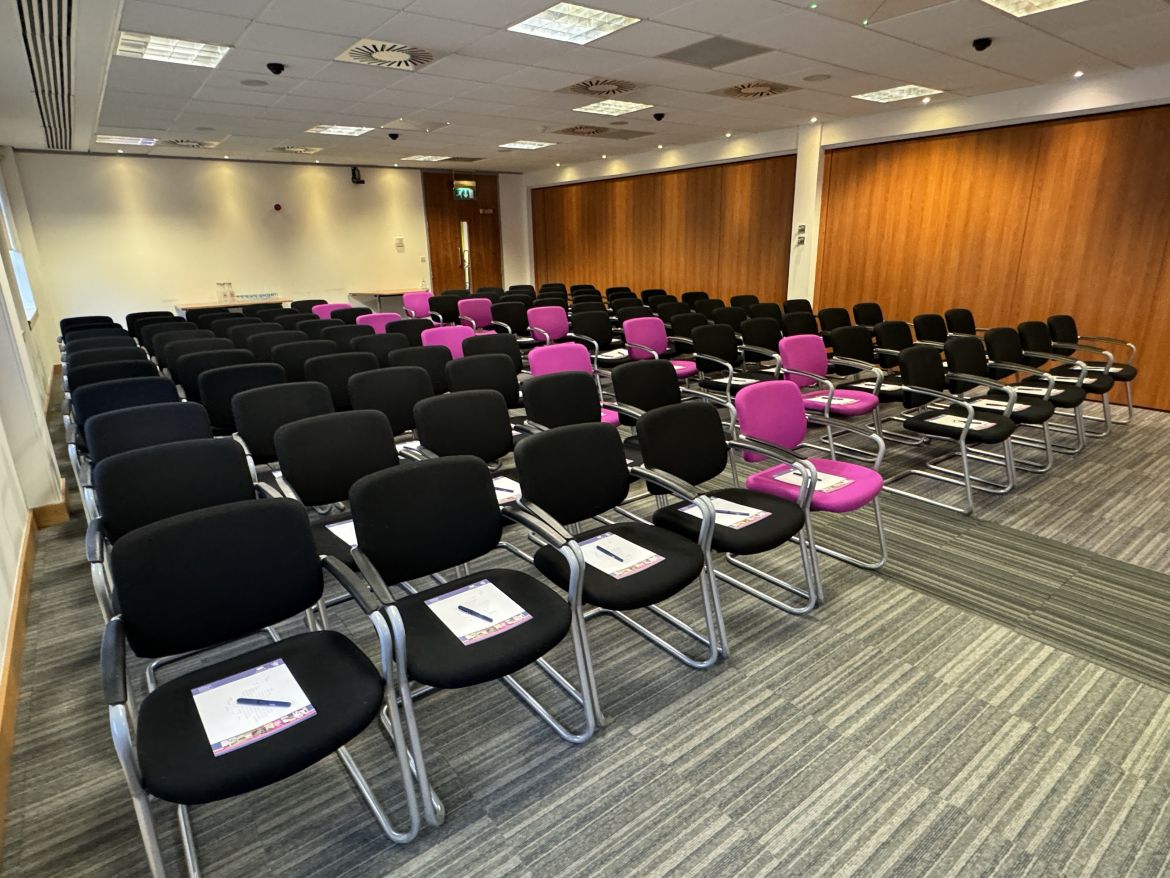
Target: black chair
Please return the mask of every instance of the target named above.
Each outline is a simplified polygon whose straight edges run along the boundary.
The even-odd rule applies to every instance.
[[[327,387],[319,383],[301,381],[263,387],[236,393],[230,400],[238,438],[243,443],[253,467],[274,463],[277,459],[274,441],[275,432],[280,426],[304,418],[333,412],[332,398]]]
[[[76,353],[93,350],[113,348],[118,347],[132,350],[138,347],[133,337],[125,336],[105,336],[101,337],[78,340],[66,345],[62,353],[63,358],[66,362]]]
[[[666,301],[657,305],[653,310],[664,322],[669,323],[672,318],[680,314],[691,313],[691,306],[683,302]]]
[[[851,325],[850,313],[847,309],[839,307],[821,308],[818,314],[818,318],[822,337],[828,345],[831,338],[831,334],[834,329]]]
[[[345,411],[351,408],[348,389],[348,383],[351,376],[360,372],[377,369],[379,365],[377,357],[373,353],[348,351],[310,358],[304,362],[304,380],[320,382],[328,388],[333,400],[334,407],[338,412]]]
[[[798,310],[793,312],[785,311],[782,323],[783,336],[808,335],[819,335],[819,330],[816,318],[811,312]]]
[[[290,311],[282,306],[276,305],[258,305],[254,306],[248,306],[254,309],[246,313],[250,316],[258,317],[262,322],[274,322],[277,317],[289,315]]]
[[[107,315],[79,315],[65,318],[59,320],[59,336],[64,336],[65,333],[71,329],[84,326],[91,326],[110,325],[114,324],[113,318]],[[132,314],[128,317],[136,316]]]
[[[637,434],[646,470],[666,472],[683,483],[691,498],[661,506],[653,513],[652,522],[698,542],[710,558],[713,552],[723,553],[728,564],[754,575],[757,579],[805,599],[802,605],[790,604],[710,565],[714,576],[778,609],[800,615],[810,613],[822,599],[819,570],[807,513],[815,473],[810,464],[782,449],[738,437],[727,441],[718,409],[706,401],[695,400],[655,409],[638,418]],[[799,502],[793,502],[765,493],[737,487],[702,490],[699,486],[720,476],[728,465],[729,453],[746,451],[765,458],[778,459],[800,471],[804,479]],[[740,557],[774,551],[795,537],[798,544],[805,589],[750,564]],[[695,497],[701,494],[710,504],[710,510],[697,508]],[[652,495],[666,493],[661,486],[648,482]],[[720,631],[720,641],[726,650],[726,636]]]
[[[294,330],[281,330],[257,334],[248,338],[246,346],[255,356],[258,361],[272,361],[272,351],[276,346],[301,341],[309,341],[307,334]]]
[[[282,327],[278,323],[261,321],[253,323],[241,324],[230,327],[228,331],[228,337],[235,346],[241,348],[248,348],[247,340],[252,336],[271,332],[282,331]]]
[[[693,307],[697,302],[705,300],[709,298],[708,293],[701,291],[689,291],[681,294],[680,299],[683,302]]]
[[[738,331],[745,346],[773,352],[777,351],[782,334],[780,321],[770,317],[750,317],[739,324]],[[745,361],[758,367],[762,364],[773,364],[777,354],[764,355],[758,351],[745,350]]]
[[[812,305],[809,300],[800,298],[786,300],[783,304],[783,309],[785,314],[796,313],[802,312],[812,314],[813,312]]]
[[[609,369],[627,359],[627,351],[619,347],[620,340],[615,338],[613,325],[608,314],[603,312],[575,312],[570,319],[570,331],[565,339],[584,343],[595,359],[598,368]]]
[[[763,302],[751,306],[748,310],[751,318],[767,318],[774,319],[778,325],[782,325],[783,319],[783,311],[780,305],[775,302]]]
[[[595,424],[600,421],[602,408],[593,377],[585,372],[560,372],[530,378],[524,385],[525,424],[530,427],[550,429],[573,424]],[[667,365],[666,361],[643,361],[648,362],[662,362]]]
[[[175,363],[182,357],[188,354],[211,351],[223,351],[235,349],[229,339],[202,337],[184,338],[168,342],[158,351],[156,358],[161,362],[168,363],[168,372],[174,377],[173,371]]]
[[[295,300],[290,302],[289,306],[292,310],[308,314],[312,314],[312,308],[317,305],[328,304],[327,300],[323,299],[306,299],[302,300]]]
[[[441,345],[419,347],[410,347],[388,353],[385,361],[389,367],[410,366],[419,366],[426,370],[432,382],[433,392],[437,394],[447,393],[446,366],[453,358],[450,350]]]
[[[449,325],[459,323],[459,314],[458,307],[459,297],[444,294],[437,297],[433,296],[428,300],[431,315],[439,322]]]
[[[358,317],[373,313],[371,308],[358,306],[348,308],[338,309],[330,313],[330,318],[338,320],[345,324],[352,325],[356,325]]]
[[[944,318],[939,313],[925,313],[914,316],[913,325],[916,342],[920,344],[928,344],[940,347],[947,340],[948,332]]]
[[[464,339],[462,347],[465,356],[473,356],[482,354],[497,353],[506,354],[512,360],[516,375],[523,371],[523,356],[518,342],[515,336],[509,333],[500,332],[492,334],[478,334]]]
[[[719,309],[726,307],[726,303],[721,299],[708,299],[697,300],[692,306],[696,313],[701,314],[708,319],[712,319],[714,312]]]
[[[433,456],[444,457],[459,455],[472,455],[489,464],[494,464],[513,451],[514,431],[504,396],[495,390],[467,390],[461,392],[438,395],[419,401],[414,408],[415,434],[423,448]]]
[[[184,318],[193,322],[198,322],[200,318],[207,316],[219,315],[220,316],[230,316],[234,313],[228,306],[215,306],[211,307],[184,309]]]
[[[1050,316],[1047,321],[1052,349],[1066,353],[1082,351],[1093,355],[1093,361],[1087,363],[1090,372],[1107,371],[1115,381],[1122,384],[1126,393],[1127,415],[1125,420],[1114,419],[1113,424],[1128,424],[1133,416],[1132,382],[1137,378],[1138,370],[1133,361],[1137,354],[1137,347],[1131,342],[1108,336],[1080,336],[1075,319],[1071,315],[1063,314]],[[1120,363],[1115,355],[1112,364],[1103,363],[1105,351],[1100,344],[1127,348],[1126,360]],[[1093,342],[1092,346],[1084,343]]]
[[[433,321],[423,318],[409,318],[386,324],[386,334],[393,334],[400,335],[406,338],[410,346],[415,347],[422,346],[421,333],[427,329],[435,327]]]
[[[328,328],[321,334],[323,339],[332,341],[336,344],[339,351],[344,352],[352,350],[352,342],[356,339],[375,335],[374,329],[369,326],[360,326],[355,324]]]
[[[331,319],[315,319],[302,322],[297,324],[295,328],[305,333],[311,340],[319,340],[324,338],[324,333],[328,328],[339,327],[346,325],[339,320]]]
[[[722,393],[725,404],[730,404],[732,398],[739,390],[757,380],[767,377],[764,373],[744,374],[744,353],[733,329],[724,323],[695,327],[692,334],[696,366],[702,376],[698,383],[701,388]]]
[[[155,339],[159,334],[185,330],[193,330],[201,328],[192,323],[175,318],[170,320],[145,323],[140,323],[140,333],[142,345],[152,355],[156,354]]]
[[[174,316],[173,312],[158,310],[151,311],[133,312],[126,315],[125,324],[127,329],[133,336],[138,337],[138,326],[141,321],[156,318],[169,318]]]
[[[241,306],[239,310],[242,315],[247,316],[254,316],[262,319],[262,312],[271,310],[275,307],[270,303],[255,303]],[[277,306],[276,310],[283,310]]]
[[[300,311],[288,311],[277,316],[274,316],[271,321],[279,325],[282,330],[288,330],[295,329],[298,324],[311,319],[316,319],[311,313],[307,314]]]
[[[358,335],[351,340],[350,345],[351,350],[370,353],[376,357],[379,366],[385,366],[387,357],[390,352],[403,349],[410,346],[408,338],[404,335],[392,333],[384,334]]]
[[[1025,321],[1018,325],[1017,330],[1024,348],[1025,363],[1040,369],[1049,369],[1057,383],[1077,387],[1087,394],[1098,395],[1102,410],[1102,416],[1083,415],[1084,420],[1102,421],[1104,427],[1098,431],[1085,430],[1085,435],[1100,438],[1109,435],[1112,424],[1111,406],[1109,394],[1116,382],[1111,371],[1114,362],[1113,353],[1100,348],[1095,351],[1105,358],[1104,368],[1093,372],[1084,361],[1059,353],[1054,346],[1046,323],[1042,321]]]
[[[321,339],[316,340],[298,341],[273,346],[269,359],[284,368],[287,381],[305,381],[305,363],[312,358],[337,353],[337,347],[335,343]]]
[[[143,340],[143,334],[146,327],[159,323],[177,323],[184,324],[192,322],[179,317],[169,312],[157,314],[153,316],[146,316],[136,319],[134,327],[133,336],[141,343]],[[196,325],[190,328],[205,328]]]
[[[78,368],[101,363],[130,360],[147,360],[147,354],[144,349],[134,346],[126,347],[102,347],[89,350],[78,351],[69,356],[65,364],[68,369]]]
[[[256,634],[315,605],[323,594],[323,569],[342,568],[317,556],[303,509],[291,500],[264,500],[199,510],[154,523],[118,541],[110,556],[118,583],[121,614],[107,624],[102,643],[103,688],[116,748],[130,791],[152,874],[165,875],[164,860],[150,812],[149,796],[177,805],[187,862],[196,864],[188,807],[229,798],[287,779],[336,752],[386,837],[397,842],[408,842],[417,832],[418,818],[405,757],[403,733],[386,666],[380,672],[351,640],[334,631],[308,631],[223,658],[161,683],[141,701],[132,730],[127,699],[125,646],[141,658],[152,659],[209,648]],[[197,715],[192,695],[248,670],[271,666],[278,661],[295,682],[297,701],[279,734],[235,749],[228,758],[218,758]],[[383,714],[389,721],[412,815],[408,829],[395,830],[344,746]],[[373,621],[378,611],[366,592],[354,591],[354,598]],[[374,621],[384,657],[393,654],[385,624]],[[218,744],[226,752],[240,746],[238,740]]]
[[[71,327],[63,333],[62,340],[66,345],[70,342],[85,339],[108,337],[129,337],[129,332],[122,327],[111,323],[106,323],[99,325],[87,325]]]
[[[354,410],[370,409],[382,412],[388,419],[395,435],[400,435],[414,430],[414,407],[417,402],[435,395],[430,375],[420,366],[397,366],[356,373],[351,377],[349,383],[350,399]]]
[[[504,398],[508,409],[516,409],[520,407],[520,386],[512,359],[507,354],[497,353],[486,353],[449,360],[445,368],[447,385],[450,392],[490,389],[498,391]]]
[[[158,371],[154,364],[144,359],[131,359],[97,363],[86,366],[71,366],[67,374],[69,391],[71,395],[84,386],[95,383],[120,379],[153,376],[158,376]]]
[[[843,375],[855,375],[862,372],[872,373],[862,376],[861,380],[852,380],[840,386],[852,390],[861,390],[877,394],[882,402],[901,400],[901,378],[881,366],[874,341],[873,330],[861,324],[836,328],[831,334],[834,361],[838,361],[844,365],[830,367],[835,373]]]
[[[717,308],[713,310],[709,316],[715,324],[721,324],[730,326],[737,334],[743,322],[748,319],[748,313],[743,307],[731,307]]]
[[[198,378],[201,373],[212,369],[255,362],[254,356],[247,350],[234,349],[228,350],[205,351],[185,354],[177,359],[173,364],[172,373],[176,383],[183,388],[186,398],[190,401],[201,402]]]
[[[659,288],[652,288],[650,289],[645,289],[640,292],[640,299],[644,304],[649,305],[650,301],[653,297],[667,295],[666,290]]]
[[[603,301],[590,299],[582,300],[575,299],[572,304],[572,312],[574,315],[595,312],[608,313],[608,309]]]
[[[167,358],[167,349],[169,344],[174,341],[216,338],[210,330],[185,329],[171,332],[163,332],[155,335],[153,340],[155,353],[155,360],[160,369],[168,369],[170,364]]]
[[[386,607],[398,665],[397,696],[402,702],[424,814],[430,824],[440,825],[445,809],[429,782],[424,753],[415,722],[411,683],[443,689],[456,689],[498,680],[569,743],[582,743],[591,737],[597,722],[592,676],[583,634],[574,620],[574,607],[579,607],[583,564],[567,533],[513,506],[499,508],[490,473],[481,461],[462,456],[392,468],[360,479],[349,494],[358,544],[354,554],[366,579],[379,594],[389,594],[388,585],[427,578],[426,586],[397,598]],[[525,557],[502,540],[502,518],[517,522],[562,553],[573,572],[567,600],[534,577],[512,567],[476,565],[470,573],[433,584],[428,577],[482,559],[499,546]],[[560,685],[569,685],[544,658],[571,633],[584,718],[578,731],[568,730],[511,675],[534,662]],[[482,595],[490,589],[513,615],[484,625],[463,626],[466,614],[443,618],[453,603],[482,611],[500,603],[487,603]],[[435,538],[439,534],[459,533],[459,539]]]
[[[174,442],[197,439],[212,439],[212,431],[208,414],[202,405],[183,402],[168,402],[135,408],[110,411],[95,415],[87,420],[84,431],[90,466],[94,466],[107,458],[129,451]]]
[[[874,330],[879,356],[879,362],[882,368],[888,371],[898,367],[898,355],[901,351],[911,347],[914,343],[910,324],[904,321],[883,321],[876,326]]]
[[[255,317],[248,317],[241,315],[222,316],[219,320],[211,321],[207,328],[220,337],[226,338],[230,338],[230,332],[232,328],[243,325],[261,323],[260,319]]]
[[[857,325],[865,327],[871,330],[885,319],[880,304],[876,302],[861,302],[853,304],[852,309],[854,321]]]
[[[976,324],[973,314],[968,308],[953,308],[947,310],[944,314],[947,329],[950,334],[959,334],[974,335],[980,331]]]
[[[257,363],[253,362],[214,368],[201,372],[197,378],[199,397],[208,414],[212,428],[218,433],[234,433],[236,429],[231,403],[235,394],[255,388],[284,383],[285,375],[283,368],[273,363]]]
[[[732,307],[738,307],[750,311],[750,308],[760,302],[758,296],[750,294],[731,296],[728,303]]]
[[[210,309],[199,309],[189,312],[186,319],[197,324],[200,329],[210,329],[212,324],[220,320],[243,316],[227,309],[215,308]]]
[[[691,339],[695,328],[709,324],[708,320],[704,315],[695,313],[677,315],[671,319],[669,326],[671,335],[678,339]]]

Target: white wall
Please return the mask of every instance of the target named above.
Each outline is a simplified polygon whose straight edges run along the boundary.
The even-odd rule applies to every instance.
[[[533,284],[533,269],[531,241],[530,201],[521,174],[501,174],[498,179],[503,281],[505,287],[514,284]]]
[[[312,165],[18,152],[15,159],[35,234],[44,284],[57,315],[106,314],[120,320],[130,311],[171,308],[176,302],[215,301],[218,281],[231,281],[236,293],[265,292],[345,301],[346,294],[429,286],[426,231],[420,173],[412,170],[364,169],[366,185],[351,185],[348,168]],[[394,246],[398,236],[404,239],[403,253]]]

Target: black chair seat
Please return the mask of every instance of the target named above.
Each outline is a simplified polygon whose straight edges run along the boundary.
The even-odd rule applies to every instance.
[[[465,687],[497,679],[531,664],[561,642],[569,631],[571,615],[568,603],[545,584],[523,572],[505,569],[483,570],[401,599],[397,603],[406,633],[408,674],[416,682],[449,689]],[[471,644],[463,644],[426,604],[426,600],[446,594],[486,578],[531,615],[531,619],[504,632]]]
[[[1056,407],[1053,403],[1040,397],[1027,394],[1019,394],[1016,399],[1016,406],[1009,417],[1014,423],[1032,425],[1044,423],[1054,415]],[[989,399],[1006,400],[1007,395],[1001,392],[993,392],[989,394]],[[977,406],[977,413],[987,411]]]
[[[201,804],[246,793],[291,776],[336,751],[368,726],[378,713],[383,703],[384,683],[376,668],[359,648],[341,634],[326,630],[294,636],[184,675],[163,684],[145,698],[139,709],[137,749],[144,789],[162,799],[177,804]],[[276,659],[283,659],[316,711],[315,715],[262,740],[220,756],[214,756],[190,690]]]
[[[1136,374],[1136,369],[1130,365],[1114,366],[1121,372],[1104,372],[1104,364],[1099,364],[1100,368],[1095,369],[1091,367],[1082,386],[1087,392],[1096,394],[1109,392],[1116,381],[1132,381]],[[1063,376],[1075,375],[1079,374],[1079,369],[1074,366],[1059,366],[1051,370],[1054,375]]]
[[[1072,408],[1078,406],[1084,402],[1087,394],[1087,384],[1079,388],[1075,386],[1057,382],[1049,399],[1057,408]],[[1047,387],[1047,382],[1041,378],[1022,382],[1023,386],[1036,387]]]
[[[887,375],[883,378],[881,390],[878,395],[881,403],[902,401],[903,395],[901,377],[897,375]],[[839,389],[857,390],[872,393],[874,382],[872,378],[867,381],[841,385]]]
[[[321,518],[314,517],[311,521],[311,530],[316,550],[319,555],[329,555],[353,569],[358,569],[356,563],[351,556],[351,546],[328,529],[327,525],[348,520],[353,517],[347,512]]]
[[[966,419],[967,411],[963,406],[953,405],[945,408],[931,409],[924,413],[907,418],[903,423],[906,430],[927,435],[958,439],[962,433],[962,427],[936,423],[929,419],[948,414]],[[982,429],[971,429],[967,436],[967,444],[997,444],[1006,440],[1014,431],[1015,426],[1012,420],[995,412],[976,410],[974,420],[988,422],[992,425]]]
[[[717,524],[712,541],[713,551],[748,555],[772,549],[785,542],[801,530],[804,524],[804,514],[797,504],[762,493],[738,488],[714,490],[707,493],[718,510],[720,499],[769,512],[769,516],[744,528],[736,529]],[[681,511],[688,503],[680,502],[658,510],[653,517],[654,523],[675,531],[697,541],[701,526],[701,519]]]
[[[665,600],[681,591],[696,579],[703,565],[702,552],[695,543],[674,533],[633,522],[622,522],[593,528],[576,535],[577,542],[605,533],[612,533],[661,556],[664,560],[640,572],[619,580],[591,566],[585,566],[583,601],[589,605],[614,610],[625,610],[639,608]],[[567,563],[559,553],[548,547],[541,547],[534,556],[537,568],[561,588],[568,588],[569,571]]]

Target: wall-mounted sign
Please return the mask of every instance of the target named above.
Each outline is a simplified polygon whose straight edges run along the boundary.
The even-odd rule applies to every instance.
[[[472,180],[453,180],[453,193],[455,200],[474,200],[476,196],[476,181]]]

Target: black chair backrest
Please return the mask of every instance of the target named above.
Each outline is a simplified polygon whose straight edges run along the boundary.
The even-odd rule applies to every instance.
[[[1052,341],[1063,344],[1076,344],[1079,340],[1079,334],[1075,320],[1071,315],[1063,314],[1050,316],[1047,321],[1048,327]]]
[[[68,367],[72,369],[100,363],[131,360],[145,360],[147,356],[146,351],[138,347],[125,346],[121,347],[106,347],[77,351],[67,358]]]
[[[647,411],[682,402],[681,392],[675,370],[668,360],[657,359],[628,362],[616,367],[611,374],[614,395],[618,403]],[[629,420],[623,416],[623,422]]]
[[[753,305],[748,309],[752,318],[760,318],[765,317],[775,319],[778,324],[782,324],[783,316],[783,311],[780,305],[775,302],[765,302]]]
[[[377,369],[379,365],[377,357],[373,353],[348,351],[309,358],[304,365],[304,378],[308,381],[317,381],[329,388],[335,409],[340,412],[351,408],[348,387],[349,378],[356,373]]]
[[[847,309],[839,307],[822,308],[818,315],[821,330],[825,332],[830,332],[834,329],[841,327],[850,325],[851,321],[849,312]]]
[[[388,367],[409,366],[419,366],[426,370],[431,380],[434,394],[442,394],[447,392],[446,373],[446,364],[452,360],[452,355],[449,349],[441,344],[422,347],[411,347],[390,352],[385,359]]]
[[[295,300],[289,303],[289,307],[295,311],[311,314],[314,306],[329,303],[324,299],[305,299],[303,300]]]
[[[386,334],[396,334],[404,336],[411,347],[418,347],[422,345],[421,333],[427,329],[433,328],[434,324],[431,320],[424,318],[408,318],[388,324],[386,328]]]
[[[673,317],[669,323],[670,331],[671,335],[687,338],[691,338],[696,327],[707,325],[709,321],[704,315],[696,313],[680,314]]]
[[[187,318],[190,321],[195,323],[200,329],[210,329],[212,324],[221,320],[241,316],[226,309],[201,309],[188,313]]]
[[[612,347],[614,341],[613,334],[613,325],[607,312],[583,312],[575,311],[570,320],[570,331],[574,334],[591,339],[597,343],[602,351]]]
[[[563,524],[583,521],[608,511],[625,502],[630,482],[622,440],[614,426],[595,422],[566,425],[530,436],[517,445],[515,455],[518,477],[524,498],[538,505]]]
[[[731,307],[739,307],[748,310],[753,306],[759,303],[759,297],[753,294],[744,294],[742,295],[730,296],[729,303]]]
[[[397,465],[399,460],[390,423],[384,414],[372,409],[319,415],[286,424],[275,430],[274,442],[283,477],[307,506],[320,506],[347,501],[350,489],[357,480],[372,473]]]
[[[947,328],[950,333],[955,333],[972,335],[976,334],[976,324],[972,312],[965,308],[953,308],[947,310],[944,316]]]
[[[244,451],[238,443],[229,440],[201,438],[155,444],[105,457],[93,468],[93,486],[101,512],[104,532],[113,543],[142,526],[191,510],[253,499],[255,494]],[[214,553],[216,546],[203,546],[202,551]]]
[[[463,455],[436,460],[427,460],[374,473],[359,480],[349,492],[358,545],[386,582],[402,582],[446,570],[485,555],[497,546],[502,534],[502,521],[490,472],[482,460]]]
[[[321,339],[298,341],[274,346],[271,350],[270,359],[284,368],[287,381],[305,381],[305,365],[308,360],[317,357],[337,353],[337,347],[335,343]]]
[[[230,338],[230,331],[233,327],[247,324],[262,323],[259,318],[240,315],[231,315],[222,317],[217,320],[211,321],[207,328],[220,337],[226,338]]]
[[[453,289],[443,290],[440,295],[458,300],[470,297],[471,293],[469,289],[464,288],[462,289]]]
[[[141,342],[143,338],[143,333],[146,327],[152,325],[159,323],[186,323],[190,322],[173,314],[168,312],[150,316],[142,317],[136,320],[134,331],[131,333]],[[194,328],[204,328],[196,326]]]
[[[353,350],[352,342],[359,338],[375,335],[374,327],[353,324],[336,327],[330,327],[323,332],[321,338],[332,341],[337,345],[339,351],[343,352]]]
[[[815,317],[810,311],[785,311],[782,323],[782,328],[784,336],[807,335],[818,334],[818,325]]]
[[[168,345],[173,341],[215,338],[214,334],[208,330],[188,329],[183,329],[175,331],[158,333],[153,339],[155,358],[160,368],[168,368],[170,364],[166,357]]]
[[[181,402],[168,402],[133,408],[110,411],[92,416],[85,423],[85,443],[93,465],[108,457],[141,448],[188,440],[213,438],[207,411],[200,404]]]
[[[127,378],[89,384],[72,392],[72,406],[75,422],[79,431],[83,431],[88,418],[104,412],[166,402],[179,402],[178,391],[173,382],[160,376]]]
[[[125,324],[128,331],[137,338],[140,323],[145,320],[156,318],[168,318],[174,316],[173,312],[158,310],[153,311],[133,312],[126,315],[126,319]]]
[[[256,305],[258,306],[251,306],[255,309],[247,313],[251,316],[256,316],[264,322],[275,322],[276,317],[287,316],[291,315],[289,310],[277,305]]]
[[[161,363],[166,363],[169,369],[173,371],[176,363],[181,357],[193,353],[209,351],[234,350],[231,340],[213,337],[180,338],[169,342],[155,354]]]
[[[692,306],[696,312],[710,319],[715,311],[721,308],[726,307],[726,303],[721,299],[713,299],[710,298],[697,301]]]
[[[376,357],[379,366],[386,366],[386,358],[391,351],[404,349],[409,346],[409,341],[404,335],[392,333],[384,334],[358,335],[350,340],[350,350],[371,353]]]
[[[743,307],[726,307],[724,308],[716,308],[710,315],[715,323],[729,326],[734,330],[738,332],[740,326],[748,317],[748,313]]]
[[[835,356],[875,364],[877,363],[872,331],[868,326],[859,324],[848,326],[839,327],[831,331],[831,344]]]
[[[255,358],[250,351],[235,349],[196,352],[185,354],[173,362],[172,374],[177,384],[182,386],[188,400],[197,402],[201,401],[199,394],[199,374],[211,369],[254,362]]]
[[[562,372],[533,377],[524,383],[524,405],[527,419],[546,427],[553,428],[571,424],[598,423],[601,416],[601,406],[596,384],[592,376],[583,372]]]
[[[109,336],[96,338],[82,339],[66,344],[64,354],[66,360],[70,359],[75,353],[85,351],[117,347],[132,349],[138,347],[133,337],[125,336]]]
[[[255,388],[284,383],[285,377],[283,368],[273,363],[258,363],[254,362],[214,368],[201,372],[197,378],[199,398],[206,409],[213,429],[218,432],[235,432],[235,423],[231,402],[235,394]]]
[[[138,657],[151,658],[203,649],[241,637],[294,616],[319,601],[323,591],[322,568],[304,507],[288,498],[229,504],[185,513],[148,525],[118,541],[110,556],[117,589],[126,642]]]
[[[340,320],[343,324],[355,325],[358,317],[373,313],[371,308],[359,306],[348,308],[338,309],[330,313],[330,319]]]
[[[64,337],[68,332],[84,328],[97,328],[115,325],[113,319],[106,315],[82,315],[63,319],[59,321],[59,336]]]
[[[158,371],[154,364],[144,359],[120,360],[70,368],[68,375],[71,394],[83,386],[100,382],[129,378],[157,376]]]
[[[622,322],[640,317],[656,316],[650,308],[640,305],[634,305],[631,307],[623,307],[619,310],[614,312],[614,316]]]
[[[621,298],[611,301],[611,309],[615,316],[620,317],[626,311],[643,311],[649,314],[653,313],[649,308],[645,306],[636,298]]]
[[[85,326],[69,328],[63,335],[63,341],[67,344],[71,341],[93,338],[110,337],[130,337],[128,331],[122,327],[111,323],[107,323],[96,326]]]
[[[882,309],[879,303],[875,302],[860,302],[854,304],[852,308],[854,320],[858,325],[872,328],[884,320]]]
[[[643,303],[653,311],[657,313],[657,309],[661,305],[673,303],[679,303],[675,296],[663,294],[657,294],[648,297]]]
[[[340,327],[345,325],[339,320],[331,319],[315,319],[296,324],[296,329],[304,332],[310,339],[319,340],[324,337],[323,333],[328,329],[332,327]]]
[[[875,335],[878,347],[900,352],[914,344],[910,325],[904,321],[889,320],[881,322],[874,327]],[[897,357],[883,354],[879,356],[880,366],[889,367],[897,365]]]
[[[414,429],[414,407],[417,402],[435,395],[430,376],[424,368],[416,366],[399,366],[378,369],[354,374],[349,381],[350,400],[354,410],[374,410],[382,412],[388,419],[395,435]]]
[[[946,371],[942,362],[942,351],[932,346],[915,344],[901,351],[899,355],[899,369],[905,386],[914,386],[936,391],[946,390]],[[931,397],[904,388],[902,396],[903,408],[914,408],[932,401]]]
[[[608,310],[605,304],[599,300],[595,301],[591,300],[574,300],[572,307],[573,315],[597,312],[607,313]]]
[[[680,314],[691,313],[691,309],[690,305],[681,302],[665,301],[652,310],[665,322],[669,323],[672,318]]]
[[[184,309],[184,318],[193,322],[198,322],[201,317],[216,315],[223,316],[230,316],[233,312],[226,306],[215,306],[211,307]]]
[[[1054,353],[1047,324],[1042,321],[1026,321],[1020,323],[1017,328],[1024,350],[1044,354]],[[1046,362],[1047,358],[1043,356],[1030,357],[1024,362],[1028,365],[1038,366]]]
[[[255,304],[244,305],[240,307],[240,313],[246,316],[251,316],[260,317],[262,311],[271,310],[274,306],[270,303],[257,303]]]
[[[504,397],[496,390],[470,390],[431,397],[418,402],[414,409],[415,432],[422,445],[440,457],[469,454],[489,463],[498,460],[510,452],[513,446],[512,427]]]
[[[726,367],[707,358],[703,355],[717,358],[733,365],[739,365],[741,358],[735,333],[731,326],[724,324],[712,324],[712,325],[696,327],[692,334],[694,345],[696,366],[703,372],[726,372]]]
[[[988,361],[983,343],[978,337],[971,335],[957,335],[949,338],[944,344],[944,352],[947,364],[947,372],[954,374],[966,374],[985,378],[989,377]],[[950,379],[950,389],[957,392],[964,392],[978,385],[956,379]]]
[[[232,397],[231,405],[238,434],[247,445],[256,464],[267,464],[277,460],[273,436],[280,426],[304,418],[333,412],[332,398],[327,387],[319,383],[302,381],[269,386],[239,392]]]
[[[504,398],[507,406],[511,410],[520,406],[520,386],[512,359],[504,353],[487,353],[453,359],[446,364],[445,370],[448,389],[452,392],[487,389],[497,390]]]
[[[801,312],[809,313],[813,312],[812,304],[809,300],[801,298],[787,299],[783,304],[783,309],[785,314]]]
[[[288,311],[277,316],[274,316],[271,321],[279,325],[281,329],[286,330],[294,329],[298,324],[314,318],[313,315],[298,311]]]
[[[639,445],[645,466],[663,470],[696,486],[724,472],[728,458],[728,452],[723,426],[717,408],[704,401],[690,401],[651,410],[639,419],[636,428]],[[652,494],[663,494],[665,490],[650,483],[649,487]]]
[[[997,327],[990,329],[984,334],[983,339],[989,360],[996,362],[1027,365],[1023,352],[1024,348],[1023,343],[1017,330],[1010,327]],[[1007,368],[1000,368],[992,367],[989,372],[993,378],[999,379],[1015,373],[1013,369]]]
[[[641,301],[646,304],[649,304],[651,298],[658,296],[663,296],[667,294],[665,289],[655,288],[642,290],[640,294]]]
[[[939,342],[945,342],[948,334],[944,319],[941,314],[933,313],[917,314],[913,319],[915,337],[918,341]]]
[[[255,356],[258,361],[270,361],[272,357],[272,350],[279,345],[309,340],[307,334],[296,330],[281,330],[262,333],[247,338],[246,346]]]
[[[428,305],[432,314],[439,316],[443,323],[448,324],[459,323],[458,305],[459,299],[454,296],[441,295],[428,300]]]
[[[261,321],[257,322],[236,325],[229,328],[227,336],[238,348],[248,348],[247,339],[255,335],[283,330],[279,323]]]
[[[612,292],[607,291],[606,299],[612,308],[617,302],[634,300],[636,302],[641,302],[636,294],[629,290],[620,290]]]
[[[769,317],[752,317],[743,321],[738,328],[743,340],[744,344],[767,349],[771,351],[777,351],[782,332],[780,320]]]
[[[140,334],[142,344],[152,355],[156,353],[154,341],[157,336],[163,333],[190,329],[191,330],[202,328],[187,321],[177,319],[140,324]]]
[[[689,291],[681,294],[680,298],[682,302],[686,303],[693,306],[696,302],[708,299],[709,297],[707,293],[703,291]]]

